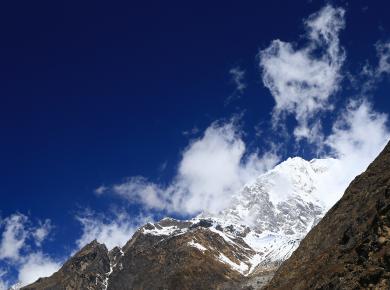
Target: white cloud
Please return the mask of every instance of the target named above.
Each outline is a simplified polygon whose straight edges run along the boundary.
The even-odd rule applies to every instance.
[[[105,193],[108,189],[106,186],[102,185],[100,186],[94,190],[95,194],[97,195],[101,195]]]
[[[230,203],[232,195],[246,183],[254,179],[257,175],[274,166],[279,160],[278,156],[272,152],[268,152],[261,156],[257,153],[247,154],[245,144],[233,122],[224,124],[214,123],[207,129],[202,137],[191,142],[189,146],[185,149],[178,167],[178,171],[171,184],[165,186],[151,182],[142,177],[133,177],[123,183],[113,186],[112,191],[133,203],[139,203],[149,209],[165,210],[182,214],[194,214],[202,211],[215,213],[223,209]]]
[[[19,213],[15,213],[4,219],[1,224],[4,229],[2,233],[0,245],[0,259],[8,259],[14,262],[16,262],[22,258],[21,250],[27,250],[27,242],[31,240],[35,243],[36,246],[40,247],[50,232],[53,228],[51,222],[48,218],[43,222],[39,220],[37,222],[38,226],[33,226],[32,223],[27,216]]]
[[[7,290],[8,289],[8,285],[6,284],[7,283],[0,280],[0,290]]]
[[[105,244],[109,250],[110,250],[116,246],[123,246],[132,236],[135,231],[142,225],[152,220],[151,218],[142,216],[134,217],[130,217],[125,211],[116,211],[110,214],[101,215],[88,211],[87,212],[77,217],[77,220],[81,223],[83,232],[81,237],[76,242],[78,248],[81,248],[95,239],[99,242]]]
[[[385,76],[390,73],[390,41],[385,42],[383,41],[378,41],[375,45],[378,61],[376,65],[372,65],[367,60],[359,76],[350,75],[351,81],[352,79],[352,84],[360,90],[362,95],[370,93]]]
[[[44,221],[37,220],[37,225],[35,225],[28,216],[20,213],[15,213],[4,219],[1,224],[3,229],[0,246],[0,261],[5,262],[7,269],[12,269],[18,273],[18,284],[25,285],[34,281],[40,277],[50,275],[59,268],[59,263],[55,262],[49,257],[43,254],[40,249],[43,243],[47,238],[53,228],[51,221],[47,219]],[[9,277],[6,272],[0,271],[0,287],[9,287],[9,281],[13,281],[15,277]]]
[[[381,151],[390,139],[390,133],[387,126],[388,116],[374,111],[371,104],[366,100],[351,100],[346,109],[341,112],[340,116],[334,124],[332,132],[326,139],[326,144],[331,150],[331,155],[337,159],[337,162],[332,163],[333,167],[325,174],[323,179],[319,180],[317,185],[320,189],[321,199],[325,201],[330,208],[342,195],[344,191],[353,178],[364,171],[367,167]]]
[[[244,82],[245,75],[245,71],[238,66],[229,70],[229,72],[236,87],[236,91],[240,93],[243,93],[247,86],[246,85]]]
[[[377,75],[381,75],[386,73],[390,73],[390,41],[386,42],[378,42],[376,45],[377,54],[379,59],[378,66],[376,71]]]
[[[220,127],[213,125],[206,130],[203,137],[192,143],[185,151],[179,166],[179,170],[176,182],[170,189],[172,191],[172,203],[174,208],[179,208],[189,213],[194,213],[199,210],[216,211],[219,207],[223,207],[227,205],[229,201],[228,197],[235,188],[241,184],[241,165],[240,163],[245,151],[245,144],[237,135],[232,124],[230,124]]]
[[[227,206],[230,202],[231,196],[246,183],[250,181],[263,171],[274,165],[278,160],[275,154],[269,153],[260,158],[257,154],[252,154],[245,158],[246,148],[245,144],[241,138],[236,127],[231,123],[221,125],[213,124],[206,130],[203,137],[191,143],[189,147],[184,151],[182,159],[180,163],[176,182],[169,188],[173,210],[181,211],[192,214],[200,211],[217,212]]]
[[[39,226],[33,230],[32,236],[33,236],[35,243],[37,246],[41,246],[43,241],[44,241],[52,230],[53,228],[53,224],[52,226],[51,220],[47,219],[43,222],[39,221]]]
[[[2,237],[0,247],[0,259],[9,259],[15,261],[20,260],[20,252],[25,243],[27,238],[29,234],[26,228],[27,216],[20,214],[14,214],[9,217],[3,220],[4,232],[3,230]]]
[[[346,109],[340,116],[338,120],[334,123],[332,133],[326,140],[327,145],[330,146],[338,158],[342,159],[349,158],[356,160],[365,159],[364,165],[368,161],[372,161],[378,154],[381,149],[382,149],[389,139],[389,133],[386,124],[388,118],[386,114],[382,114],[374,111],[371,104],[367,100],[363,99],[361,100],[351,100]],[[358,168],[359,171],[366,168]]]
[[[135,176],[137,177],[132,177],[125,182],[117,185],[113,186],[113,191],[120,196],[128,200],[130,203],[134,203],[138,202],[144,205],[149,209],[163,209],[166,207],[164,193],[162,189],[156,184],[149,182],[146,178],[139,176]]]
[[[235,99],[237,99],[241,97],[244,91],[247,87],[246,83],[244,82],[245,74],[245,70],[244,70],[238,66],[237,66],[230,69],[229,72],[232,81],[235,86],[235,89],[233,93],[226,99],[225,104],[226,106],[230,103]]]
[[[318,127],[313,130],[312,119],[317,117],[318,112],[333,109],[328,100],[332,94],[339,89],[339,84],[341,77],[340,70],[345,58],[345,54],[339,44],[339,32],[344,26],[344,10],[327,5],[317,13],[310,16],[305,22],[307,33],[308,44],[300,49],[296,49],[294,45],[280,40],[274,40],[269,47],[260,52],[260,65],[262,69],[264,85],[269,89],[276,102],[273,113],[274,126],[278,125],[285,114],[293,114],[299,124],[294,132],[297,141],[305,137],[311,143],[318,142],[319,134]]]
[[[21,286],[24,286],[34,282],[41,277],[47,277],[51,275],[59,269],[61,265],[60,263],[54,261],[49,257],[45,255],[40,251],[32,253],[25,258],[19,269],[18,279]]]
[[[7,290],[9,287],[8,282],[4,280],[3,279],[4,275],[5,277],[6,271],[0,268],[0,290]]]

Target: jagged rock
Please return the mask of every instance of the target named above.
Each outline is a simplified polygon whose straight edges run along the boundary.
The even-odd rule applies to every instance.
[[[382,152],[363,174],[359,175],[350,185],[343,196],[303,240],[298,248],[293,254],[279,269],[266,289],[384,289],[390,289],[390,142]]]
[[[150,238],[151,234],[143,234],[135,235],[130,242],[131,246],[127,246],[125,251],[122,257],[114,267],[108,281],[108,289],[211,289],[218,289],[218,285],[227,281],[239,281],[242,276],[236,271],[232,270],[229,266],[214,258],[217,253],[224,253],[233,260],[238,262],[237,258],[233,256],[239,252],[235,249],[217,234],[202,228],[198,228],[180,235],[169,237],[159,236],[159,240],[145,249],[144,240]]]
[[[106,274],[110,269],[110,263],[108,255],[108,251],[105,245],[99,243],[95,240],[83,248],[64,264],[61,269],[48,278],[40,278],[34,283],[20,289],[27,290],[36,290],[40,289],[55,290],[77,290],[81,289],[94,290],[100,290],[105,289],[105,282]]]

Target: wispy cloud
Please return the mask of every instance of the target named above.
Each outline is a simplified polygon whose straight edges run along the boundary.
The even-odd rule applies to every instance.
[[[332,166],[317,184],[320,194],[320,198],[330,207],[341,197],[344,191],[353,178],[364,171],[367,167],[381,151],[390,139],[390,132],[388,126],[388,115],[376,112],[370,103],[365,99],[355,99],[349,101],[346,108],[342,109],[338,117],[334,123],[331,134],[326,137],[325,144],[330,150],[329,154],[324,157],[331,156],[337,158],[337,162],[331,164]]]
[[[199,128],[195,126],[196,127],[194,127],[190,130],[186,130],[181,133],[185,136],[192,136],[197,134],[201,131],[200,130]]]
[[[51,275],[54,271],[58,270],[60,263],[54,260],[48,256],[43,254],[41,250],[42,243],[46,240],[53,227],[50,220],[41,221],[39,220],[35,223],[26,215],[19,213],[15,213],[2,220],[1,226],[3,231],[2,231],[0,247],[0,262],[6,262],[7,266],[13,268],[18,274],[18,281],[9,281],[10,278],[4,273],[0,275],[0,287],[9,287],[11,283],[16,282],[23,286],[33,282],[40,277]]]
[[[109,188],[103,185],[102,185],[100,186],[94,190],[95,194],[97,195],[101,195],[105,193],[108,189]]]
[[[375,45],[376,52],[377,56],[377,64],[372,64],[367,61],[362,70],[360,74],[356,75],[349,74],[352,83],[357,90],[362,95],[372,94],[371,93],[383,79],[390,74],[390,41],[378,41]]]
[[[37,223],[39,223],[38,227],[34,230],[33,231],[32,235],[37,246],[41,246],[43,242],[48,236],[53,229],[54,227],[50,219],[46,219],[44,222],[40,221]]]
[[[47,255],[40,251],[36,251],[26,256],[23,262],[20,266],[18,272],[19,272],[18,277],[18,283],[22,286],[24,286],[34,282],[39,278],[44,277],[48,277],[59,269],[62,264],[57,261],[55,261]]]
[[[27,216],[20,214],[14,214],[9,217],[3,220],[3,224],[4,230],[2,236],[0,247],[0,259],[9,259],[13,261],[17,261],[22,257],[20,252],[24,245],[28,237],[31,233],[29,229],[26,228],[27,222],[28,221]]]
[[[226,105],[227,105],[233,101],[233,100],[241,97],[247,87],[247,85],[245,82],[245,70],[244,70],[239,66],[237,66],[230,69],[229,72],[231,79],[232,83],[234,84],[235,88],[232,94],[226,99],[225,104]]]
[[[386,41],[388,42],[378,42],[376,45],[377,54],[379,59],[378,66],[376,70],[376,75],[389,74],[390,72],[390,41]]]
[[[340,70],[345,58],[345,54],[339,43],[339,31],[344,28],[344,10],[327,5],[318,12],[313,14],[305,21],[307,45],[301,48],[296,48],[294,44],[276,40],[272,41],[271,45],[260,52],[260,65],[263,75],[263,83],[270,91],[275,101],[275,105],[273,113],[274,126],[280,125],[285,115],[292,114],[298,122],[293,134],[297,140],[304,138],[313,143],[321,141],[321,125],[317,119],[318,113],[334,108],[329,103],[330,96],[338,90],[341,77]]]
[[[7,290],[9,287],[7,282],[3,280],[6,273],[6,271],[2,269],[0,269],[0,290]]]
[[[237,67],[231,68],[229,71],[230,74],[232,78],[233,83],[234,81],[236,91],[242,94],[244,90],[245,90],[247,86],[244,81],[245,75],[245,71],[241,68],[238,65]]]
[[[78,250],[79,249],[92,241],[96,239],[99,243],[104,243],[107,247],[110,250],[116,246],[123,246],[131,238],[133,234],[139,227],[152,220],[151,216],[146,216],[140,215],[136,217],[129,215],[125,210],[113,210],[104,214],[97,213],[88,209],[84,212],[80,213],[76,218],[80,223],[82,227],[82,235],[76,242]]]

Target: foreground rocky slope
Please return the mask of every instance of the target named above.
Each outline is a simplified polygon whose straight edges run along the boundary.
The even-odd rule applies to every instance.
[[[300,241],[306,234],[321,218],[326,210],[326,205],[319,197],[317,183],[329,169],[336,160],[329,159],[306,161],[300,158],[291,158],[264,174],[259,176],[256,181],[246,186],[234,196],[232,206],[217,214],[203,214],[191,220],[182,221],[166,218],[155,224],[149,223],[138,230],[125,246],[108,251],[105,246],[95,241],[85,247],[72,258],[56,273],[48,278],[43,278],[23,289],[163,289],[257,289],[266,284],[283,261],[287,259],[298,246]]]
[[[293,255],[279,269],[266,289],[390,289],[390,142],[383,151],[364,173],[357,177],[346,190],[344,195],[313,230],[307,235]]]

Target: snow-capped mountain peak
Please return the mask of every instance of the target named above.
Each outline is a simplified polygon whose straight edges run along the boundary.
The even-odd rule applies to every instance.
[[[276,166],[275,168],[261,175],[251,184],[246,185],[242,190],[235,195],[231,206],[217,215],[218,218],[235,223],[246,224],[258,232],[268,231],[274,233],[287,235],[304,234],[320,219],[326,209],[326,206],[318,192],[317,182],[323,176],[336,160],[334,159],[314,159],[311,161],[307,161],[299,157],[290,158]]]

